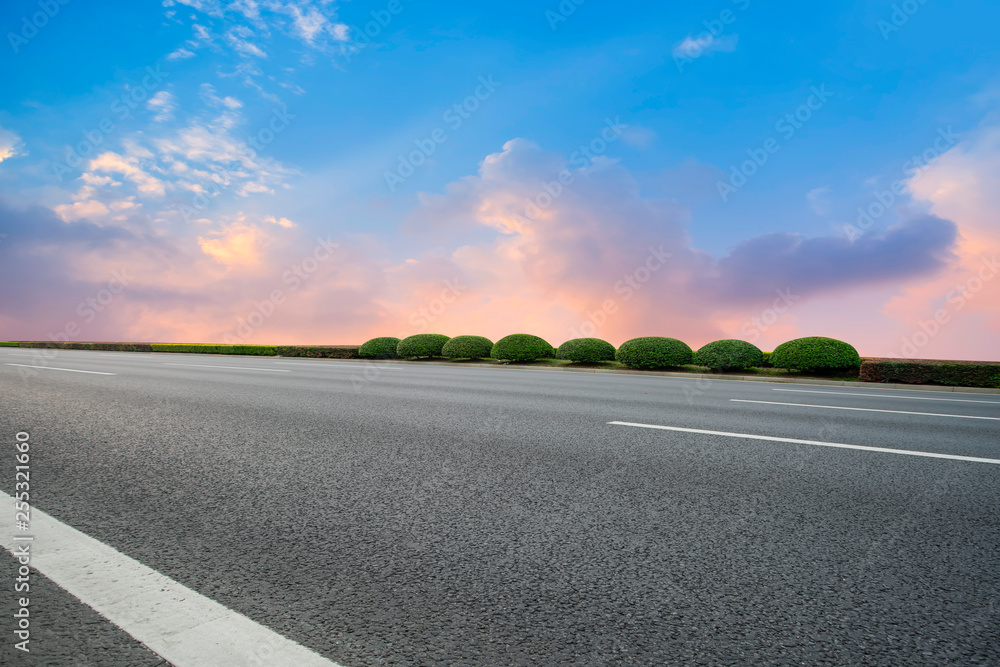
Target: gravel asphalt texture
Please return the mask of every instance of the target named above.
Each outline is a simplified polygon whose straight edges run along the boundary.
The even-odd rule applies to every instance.
[[[834,388],[502,368],[489,369],[319,360],[59,351],[47,366],[118,373],[112,377],[40,369],[28,378],[19,367],[0,365],[0,431],[9,448],[0,489],[13,494],[13,433],[30,432],[33,505],[193,589],[348,667],[381,665],[1000,665],[1000,466],[608,425],[619,421],[1000,458],[1000,421],[735,403],[739,399],[1000,417],[1000,396],[893,391],[867,386],[864,392],[904,398],[865,398]],[[19,656],[9,664],[156,665],[157,658],[37,574],[39,629],[30,659]],[[0,353],[3,363],[38,363],[22,351]],[[775,392],[775,387],[838,392],[834,395]],[[214,368],[232,366],[285,372]]]

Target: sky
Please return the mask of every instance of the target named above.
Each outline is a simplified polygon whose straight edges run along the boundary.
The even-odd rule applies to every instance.
[[[0,318],[0,340],[136,341],[271,344],[357,344],[377,336],[533,333],[557,346],[570,338],[600,337],[616,345],[637,336],[669,336],[697,348],[716,339],[742,338],[766,350],[795,337],[828,336],[851,342],[863,356],[1000,361],[1000,39],[1000,4],[975,0],[835,1],[790,7],[748,0],[684,4],[588,0],[482,3],[393,0],[171,0],[159,1],[6,0],[0,10]]]

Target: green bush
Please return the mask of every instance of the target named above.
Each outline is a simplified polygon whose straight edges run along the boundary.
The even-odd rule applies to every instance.
[[[0,347],[18,347],[20,343],[14,342],[8,342],[0,341]]]
[[[264,356],[276,356],[275,346],[259,345],[231,345],[209,344],[151,344],[151,351],[158,352],[209,354],[247,355]]]
[[[996,362],[890,359],[873,358],[863,360],[859,376],[862,381],[871,382],[938,385],[966,387],[1000,388],[1000,363]]]
[[[763,352],[763,359],[760,367],[765,368],[770,368],[774,366],[770,363],[770,359],[772,352]]]
[[[276,346],[276,353],[281,356],[288,357],[336,358],[337,359],[351,359],[359,357],[359,346]]]
[[[21,348],[30,348],[59,349],[78,350],[121,351],[151,352],[153,347],[148,343],[94,343],[72,342],[58,342],[47,341],[43,342],[21,342],[17,344]]]
[[[845,342],[829,338],[819,337],[807,337],[790,341],[778,346],[771,355],[769,361],[773,367],[813,373],[828,373],[836,371],[858,371],[861,361],[859,354],[854,347]]]
[[[713,370],[730,370],[754,368],[762,366],[764,359],[764,353],[758,348],[747,341],[728,339],[711,342],[702,347],[694,354],[693,363],[697,365],[705,366]]]
[[[532,361],[549,358],[555,357],[555,350],[548,342],[537,336],[526,334],[512,334],[501,339],[493,346],[490,356],[495,359],[506,361]]]
[[[418,334],[408,337],[399,342],[396,352],[399,357],[409,358],[426,357],[434,357],[441,356],[443,347],[450,339],[449,337],[441,334]]]
[[[676,367],[691,363],[693,358],[693,352],[688,345],[677,339],[661,337],[641,337],[627,341],[620,346],[615,357],[617,361],[632,368],[645,369]]]
[[[613,345],[603,340],[594,338],[580,338],[564,342],[556,352],[556,358],[576,362],[584,362],[593,363],[614,360],[616,351]]]
[[[493,347],[493,342],[487,338],[479,336],[469,335],[463,335],[452,338],[443,346],[441,354],[445,357],[455,359],[472,359],[489,358]]]
[[[378,337],[370,340],[361,345],[358,351],[358,357],[371,359],[398,358],[397,349],[401,339],[393,337]]]

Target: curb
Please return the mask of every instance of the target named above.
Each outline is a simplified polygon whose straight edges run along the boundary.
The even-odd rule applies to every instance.
[[[836,386],[860,390],[881,388],[954,393],[987,394],[1000,394],[1000,388],[955,387],[951,386],[903,384],[852,381],[844,381],[804,378],[773,378],[757,376],[741,376],[661,371],[648,371],[621,369],[577,368],[542,366],[532,367],[504,364],[464,363],[460,364],[434,361],[411,362],[404,360],[393,360],[335,359],[300,357],[281,357],[287,359],[313,359],[320,361],[378,364],[411,365],[424,365],[450,367],[464,367],[521,370],[612,374],[678,378],[771,383],[796,384],[824,386]],[[218,356],[237,356],[235,355],[214,355]]]

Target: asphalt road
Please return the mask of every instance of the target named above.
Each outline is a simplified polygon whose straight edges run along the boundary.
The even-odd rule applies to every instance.
[[[342,665],[1000,665],[1000,465],[610,424],[614,421],[1000,460],[1000,395],[850,388],[533,370],[239,357],[62,351],[41,363],[31,350],[0,350],[0,432],[6,445],[0,490],[13,494],[13,434],[30,432],[32,504],[93,538]],[[8,627],[1,627],[10,664],[156,664],[156,658],[111,626],[92,642],[75,629],[86,608],[56,590],[45,597],[45,633],[36,635],[32,657],[11,654]],[[0,574],[8,582],[13,560],[5,556]]]

